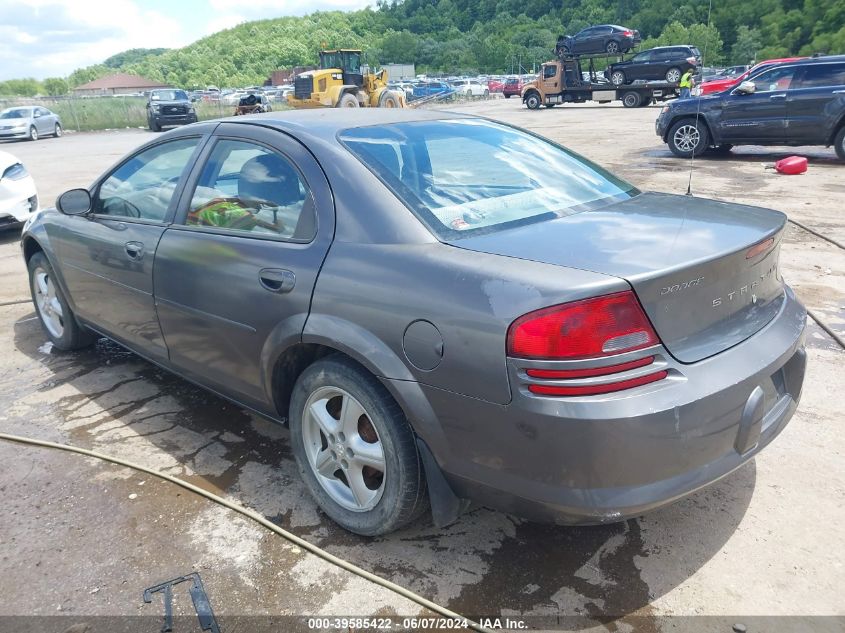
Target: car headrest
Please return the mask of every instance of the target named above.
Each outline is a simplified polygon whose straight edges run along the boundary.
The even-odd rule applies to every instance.
[[[287,206],[301,200],[299,178],[295,170],[286,160],[275,154],[263,154],[249,160],[242,166],[238,181],[238,195],[242,198],[263,200],[279,206]]]

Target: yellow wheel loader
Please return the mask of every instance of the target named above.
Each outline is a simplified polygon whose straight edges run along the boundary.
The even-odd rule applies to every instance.
[[[288,96],[288,104],[296,108],[341,107],[406,107],[405,97],[402,92],[390,90],[387,86],[388,77],[386,69],[375,73],[361,65],[361,50],[340,49],[338,50],[324,50],[320,52],[320,68],[299,74],[295,80],[293,93]]]

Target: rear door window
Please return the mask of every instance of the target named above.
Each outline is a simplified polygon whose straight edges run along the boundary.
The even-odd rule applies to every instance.
[[[310,242],[316,232],[315,210],[310,191],[298,171],[288,158],[261,145],[245,141],[224,139],[217,142],[203,169],[192,197],[186,222],[187,226],[206,227],[248,233],[253,236],[271,236]]]
[[[806,88],[837,87],[845,85],[845,63],[839,64],[821,64],[805,66],[804,73],[799,87]]]

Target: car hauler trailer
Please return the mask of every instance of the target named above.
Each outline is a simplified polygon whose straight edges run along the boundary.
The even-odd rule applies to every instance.
[[[566,103],[580,103],[591,101],[606,103],[619,100],[628,108],[647,106],[656,101],[663,101],[676,97],[679,93],[678,84],[664,81],[640,82],[618,86],[605,81],[600,81],[594,62],[595,56],[563,56],[559,59],[544,63],[537,78],[523,87],[521,94],[523,102],[529,109],[538,109],[543,106],[548,107]],[[582,59],[589,59],[589,69],[585,73],[581,63]]]

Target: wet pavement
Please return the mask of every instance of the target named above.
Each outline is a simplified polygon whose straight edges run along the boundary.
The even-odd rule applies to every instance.
[[[536,524],[486,509],[477,508],[446,529],[433,528],[428,518],[396,534],[371,540],[345,533],[320,514],[305,491],[290,452],[287,430],[250,414],[102,339],[90,350],[66,354],[51,349],[28,303],[0,307],[0,430],[83,446],[159,469],[253,508],[274,522],[333,553],[468,616],[520,615],[530,624],[558,629],[730,631],[731,617],[817,616],[765,622],[765,630],[837,630],[845,611],[841,595],[845,572],[845,441],[841,432],[842,352],[814,323],[808,328],[809,372],[799,412],[781,436],[759,457],[715,485],[680,502],[636,520],[601,527],[567,528]],[[140,594],[147,586],[199,570],[217,616],[241,616],[418,614],[421,607],[310,555],[242,517],[163,481],[89,458],[0,442],[0,486],[6,506],[0,516],[0,615],[81,616],[161,616],[161,602],[143,605]],[[611,168],[644,189],[685,190],[688,172],[659,145],[651,130],[657,109],[567,108],[531,113],[510,100],[461,107],[536,129]],[[720,198],[784,208],[804,223],[842,236],[845,169],[816,148],[807,177],[773,179],[758,164],[780,154],[752,149],[734,159],[700,160],[693,183],[699,194],[718,191]],[[22,157],[47,191],[87,184],[120,153],[149,138],[147,134],[129,131],[110,135],[69,135],[53,144],[20,144]],[[789,230],[782,257],[784,273],[803,298],[840,332],[845,321],[845,254],[795,227]],[[14,237],[0,236],[0,303],[27,295],[25,275]],[[98,164],[77,164],[72,172],[55,175],[40,161],[60,162],[61,152],[99,144],[109,147]],[[601,130],[633,122],[636,128],[622,141]],[[177,595],[177,613],[192,613],[189,598]],[[159,630],[151,619],[143,630]]]

